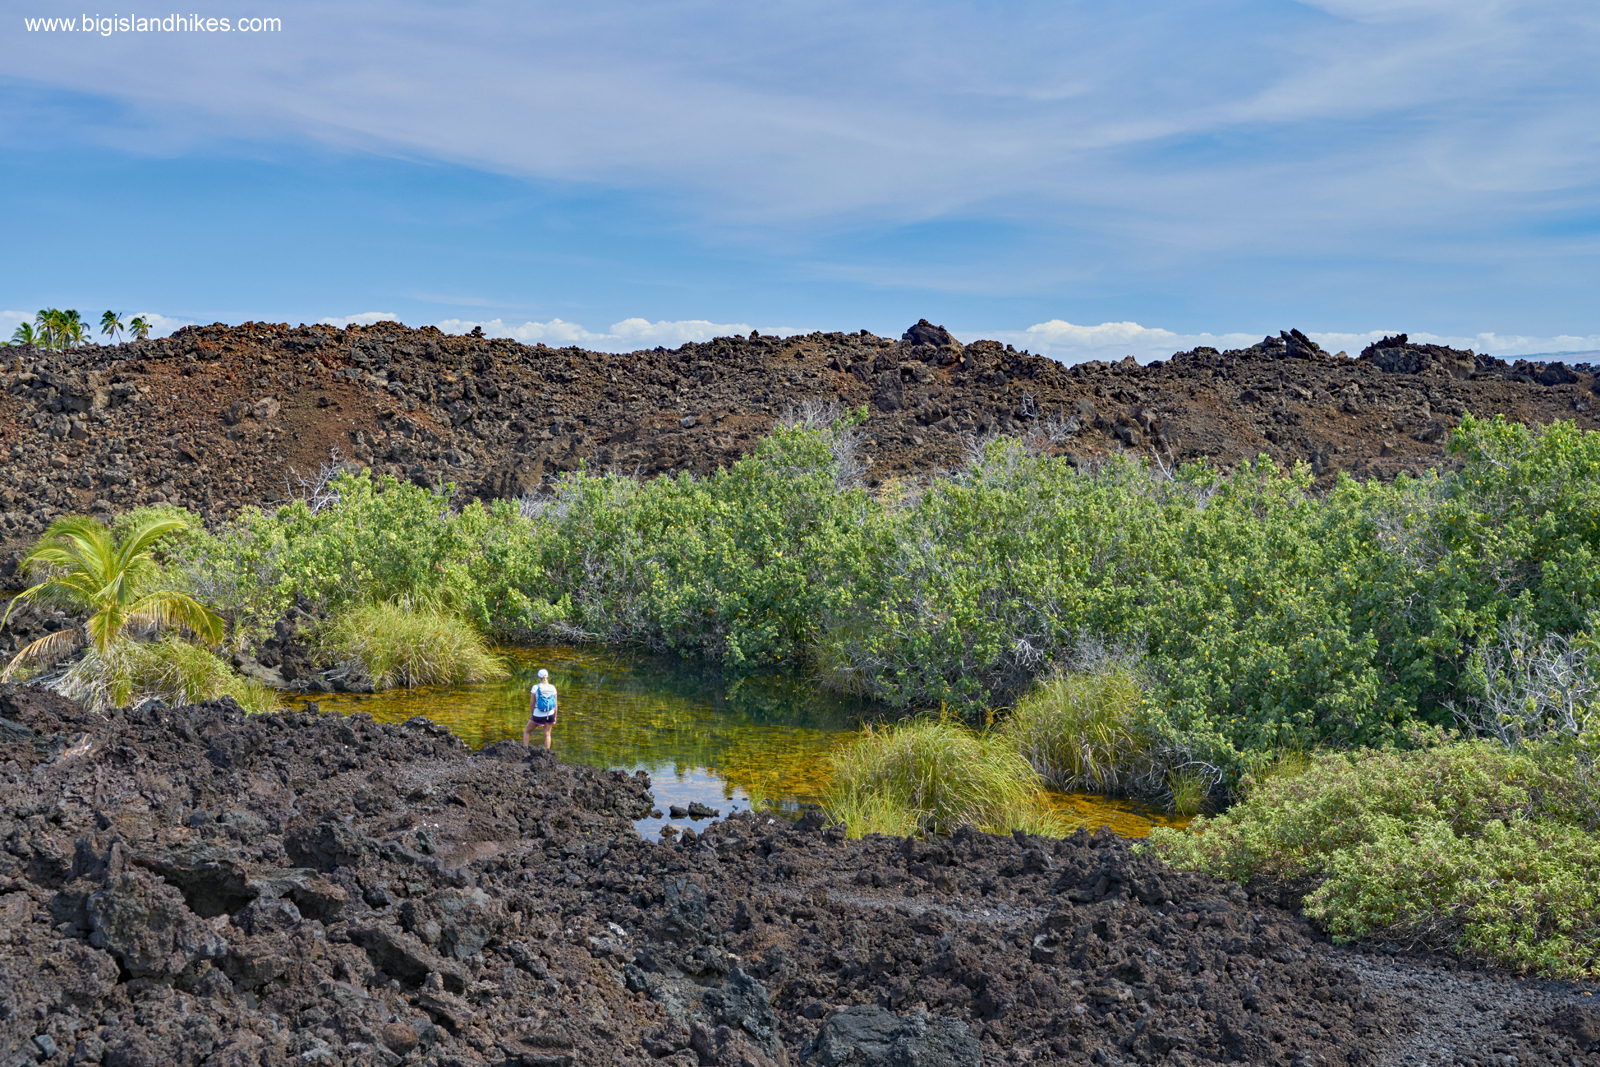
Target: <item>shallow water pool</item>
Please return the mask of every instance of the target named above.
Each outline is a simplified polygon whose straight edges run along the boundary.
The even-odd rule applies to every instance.
[[[384,722],[402,722],[419,714],[447,727],[474,749],[501,739],[520,739],[528,714],[528,694],[540,667],[548,669],[560,695],[560,720],[553,735],[553,750],[565,761],[650,774],[659,809],[698,802],[723,813],[753,809],[797,810],[801,804],[820,801],[826,786],[825,756],[853,735],[871,708],[822,694],[796,679],[772,673],[733,680],[698,673],[671,659],[566,646],[506,651],[513,675],[504,681],[462,686],[388,691],[374,695],[322,694],[315,699],[322,711],[365,712]],[[1104,823],[1123,836],[1145,836],[1152,825],[1181,825],[1156,809],[1128,801],[1078,794],[1053,794],[1054,803],[1074,824],[1096,828]],[[665,815],[637,822],[641,833],[654,836],[664,824],[693,825]],[[534,731],[533,742],[542,745],[542,731]]]

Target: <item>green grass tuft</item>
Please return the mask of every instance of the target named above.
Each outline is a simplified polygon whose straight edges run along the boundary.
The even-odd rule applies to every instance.
[[[1008,739],[993,733],[978,734],[957,724],[919,721],[878,729],[870,727],[831,759],[833,779],[828,806],[835,817],[844,822],[850,836],[879,833],[907,836],[920,833],[946,834],[965,824],[994,834],[1019,830],[1060,835],[1064,829],[1045,803],[1036,774],[1016,753]]]
[[[399,685],[408,687],[473,683],[506,677],[505,661],[490,652],[482,636],[468,622],[458,616],[435,610],[414,610],[392,601],[361,606],[338,618],[323,635],[323,648],[342,660],[360,662],[378,688]]]
[[[1041,681],[1020,701],[1002,728],[1020,753],[1043,778],[1060,790],[1113,794],[1123,791],[1149,771],[1151,742],[1140,715],[1144,692],[1140,679],[1130,665],[1106,659],[1088,671],[1060,671]]]
[[[272,711],[278,707],[277,691],[235,673],[229,665],[205,648],[169,636],[157,642],[117,642],[103,653],[91,648],[67,672],[56,688],[64,695],[99,710],[155,698],[173,705],[192,704],[232,696],[248,714]]]

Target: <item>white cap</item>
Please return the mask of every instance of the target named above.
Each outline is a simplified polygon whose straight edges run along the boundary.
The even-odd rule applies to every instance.
[[[540,669],[538,672],[538,677],[542,679],[548,677],[549,673],[547,669]]]

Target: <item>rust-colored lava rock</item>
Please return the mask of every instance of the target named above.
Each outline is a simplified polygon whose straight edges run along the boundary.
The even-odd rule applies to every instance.
[[[1382,478],[1443,463],[1446,436],[1465,411],[1538,423],[1567,418],[1595,427],[1592,367],[1503,361],[1397,337],[1383,339],[1354,358],[1325,352],[1297,330],[1233,352],[1201,348],[1142,366],[1131,359],[1066,366],[989,340],[963,344],[924,319],[898,340],[859,333],[731,337],[669,349],[610,354],[405,328],[395,322],[348,328],[253,323],[185,328],[169,338],[56,353],[14,348],[0,376],[0,448],[12,477],[0,491],[0,534],[12,554],[62,511],[113,512],[153,501],[177,501],[213,518],[284,498],[331,459],[431,486],[454,482],[462,499],[536,494],[563,471],[613,469],[643,475],[716,469],[751,449],[776,419],[808,402],[869,411],[863,434],[871,482],[913,478],[961,464],[967,440],[993,433],[1046,433],[1058,450],[1089,460],[1121,450],[1170,462],[1206,457],[1224,468],[1264,453],[1285,464],[1304,460],[1327,485],[1337,471]]]

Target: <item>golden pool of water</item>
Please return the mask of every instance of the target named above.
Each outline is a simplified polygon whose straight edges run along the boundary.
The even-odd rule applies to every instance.
[[[551,747],[566,762],[650,773],[659,807],[698,801],[725,812],[750,808],[796,809],[802,803],[820,801],[827,787],[826,756],[853,736],[870,708],[822,695],[799,680],[771,674],[734,680],[700,676],[675,661],[592,649],[556,646],[507,651],[512,676],[499,682],[439,688],[395,689],[374,695],[326,694],[315,697],[322,711],[364,712],[383,722],[402,722],[419,714],[445,726],[475,749],[498,740],[520,738],[528,716],[529,690],[540,667],[548,669],[559,692],[560,709]],[[1157,809],[1126,801],[1079,794],[1053,794],[1051,800],[1072,825],[1096,828],[1103,824],[1122,836],[1145,837],[1152,825],[1177,825]],[[652,835],[666,819],[641,820],[640,831]],[[542,744],[542,731],[534,731],[534,744]]]

